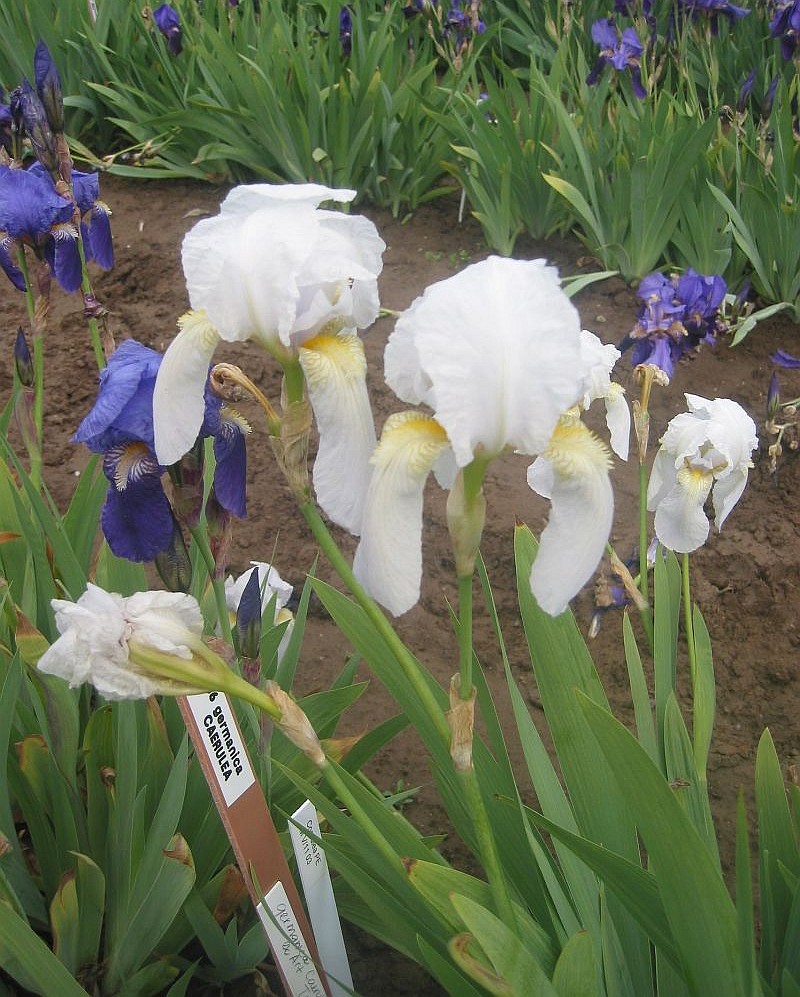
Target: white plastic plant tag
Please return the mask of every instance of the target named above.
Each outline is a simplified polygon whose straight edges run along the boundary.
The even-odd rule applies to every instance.
[[[212,692],[192,695],[186,697],[190,710],[203,736],[203,747],[207,755],[226,804],[229,808],[256,780],[230,703],[223,693]]]
[[[310,833],[305,835],[294,823],[289,822],[289,830],[308,911],[315,937],[321,963],[327,977],[332,997],[348,997],[353,991],[353,983],[334,895],[327,861],[324,851],[310,835],[320,839],[321,835],[316,809],[310,801],[306,801],[292,814],[292,819]]]
[[[274,960],[280,969],[289,991],[290,997],[325,997],[325,988],[309,952],[308,944],[302,934],[282,883],[278,880],[268,892],[261,903],[257,905],[256,910],[267,934]]]

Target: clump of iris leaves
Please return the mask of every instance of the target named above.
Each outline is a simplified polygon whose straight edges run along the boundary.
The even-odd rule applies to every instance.
[[[781,0],[742,7],[720,0],[606,0],[573,4],[503,0],[471,5],[461,0],[353,0],[345,6],[284,0],[264,6],[254,0],[176,0],[153,11],[119,0],[104,0],[93,19],[90,4],[43,0],[35,5],[6,4],[0,12],[0,83],[10,88],[24,75],[38,38],[45,39],[60,70],[67,99],[67,130],[77,157],[126,175],[191,177],[219,182],[248,180],[313,181],[357,190],[359,199],[403,215],[430,199],[459,188],[494,251],[510,255],[521,233],[537,238],[573,232],[601,264],[632,282],[667,267],[721,275],[735,294],[748,280],[764,304],[785,302],[800,320],[800,230],[795,217],[798,202],[795,3]]]

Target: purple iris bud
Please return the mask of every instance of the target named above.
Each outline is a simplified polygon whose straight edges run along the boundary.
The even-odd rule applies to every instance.
[[[786,351],[780,349],[770,356],[770,361],[774,364],[780,367],[792,369],[800,369],[800,358],[794,356]]]
[[[618,72],[630,72],[633,93],[638,99],[644,99],[646,95],[641,76],[640,59],[645,49],[634,28],[625,29],[620,35],[613,18],[607,18],[593,22],[591,29],[592,40],[600,47],[600,53],[592,69],[586,79],[586,83],[591,86],[596,85],[605,66],[609,65]]]
[[[771,376],[767,400],[767,422],[774,422],[780,407],[780,386],[778,372],[774,371]]]
[[[755,84],[756,76],[756,71],[754,68],[747,77],[740,88],[737,103],[737,111],[742,114],[746,109],[747,104]]]
[[[34,73],[37,93],[44,108],[49,125],[54,133],[64,133],[64,111],[62,87],[60,77],[56,66],[44,41],[40,39],[36,47],[34,55]]]
[[[780,39],[783,58],[788,61],[792,59],[800,38],[800,0],[783,0],[776,4],[774,14],[770,22],[770,32],[772,37]]]
[[[182,48],[182,31],[179,13],[170,5],[165,3],[154,10],[152,16],[157,28],[166,40],[169,51],[174,56],[180,55]]]
[[[169,591],[188,593],[191,587],[192,575],[192,568],[190,556],[179,523],[173,518],[173,529],[172,540],[168,547],[156,554],[154,558],[154,564],[160,577]]]
[[[15,368],[18,378],[22,386],[30,388],[34,386],[34,374],[33,363],[31,355],[22,326],[19,326],[15,342],[14,356]]]
[[[341,46],[343,55],[346,57],[350,55],[352,50],[352,30],[353,26],[352,17],[352,13],[349,7],[343,6],[340,11],[339,20],[339,39]]]
[[[27,171],[0,166],[0,234],[0,264],[14,285],[24,291],[24,279],[11,254],[15,244],[23,243],[32,247],[39,257],[47,260],[59,284],[69,293],[76,291],[81,285],[81,266],[76,233],[71,224],[73,209],[72,203],[56,193],[53,183],[40,165]]]
[[[13,118],[10,105],[4,102],[5,93],[0,86],[0,144],[6,151],[9,155],[13,155],[13,147],[12,130]]]
[[[776,93],[781,77],[778,73],[773,78],[765,95],[762,104],[760,112],[761,119],[765,121],[770,117]]]
[[[258,657],[261,634],[262,612],[261,595],[258,570],[252,570],[239,601],[236,617],[236,623],[240,647],[244,657],[254,659]]]
[[[48,120],[48,116],[40,97],[26,78],[19,87],[19,110],[25,130],[36,158],[54,179],[58,179],[58,157],[55,138]]]

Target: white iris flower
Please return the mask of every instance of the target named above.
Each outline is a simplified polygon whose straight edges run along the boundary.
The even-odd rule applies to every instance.
[[[743,492],[752,463],[751,455],[758,445],[755,424],[740,405],[728,399],[710,400],[686,393],[689,411],[675,416],[669,424],[654,462],[648,489],[648,509],[655,512],[655,531],[660,543],[677,553],[688,553],[702,546],[709,534],[709,523],[704,510],[705,501],[711,494],[716,525],[719,530]]]
[[[89,681],[105,698],[113,700],[146,698],[159,693],[177,694],[204,689],[203,681],[196,681],[208,667],[197,661],[194,652],[201,641],[203,621],[197,601],[189,595],[158,591],[140,592],[126,598],[106,591],[90,583],[76,603],[63,600],[52,600],[57,629],[61,635],[38,661],[38,670],[66,679],[72,688]],[[168,668],[160,674],[150,663],[142,667],[140,659],[161,659]]]
[[[203,392],[212,356],[219,342],[255,341],[284,363],[300,360],[321,436],[313,479],[320,505],[336,522],[358,533],[362,509],[355,496],[363,496],[369,475],[368,460],[376,442],[366,386],[363,347],[355,332],[372,324],[379,313],[377,282],[385,246],[372,222],[364,217],[319,209],[322,201],[350,202],[355,191],[330,189],[316,184],[284,185],[253,184],[235,187],[222,202],[219,216],[199,221],[183,239],[182,262],[192,310],[180,324],[179,333],[166,352],[158,374],[154,398],[155,447],[161,465],[172,464],[193,446],[204,415]],[[342,488],[344,468],[351,488]]]
[[[403,401],[430,407],[433,417],[414,412],[401,413],[388,419],[374,457],[360,544],[353,564],[357,576],[376,599],[396,615],[407,611],[419,598],[421,575],[421,521],[423,488],[429,471],[434,470],[441,485],[452,488],[458,474],[462,475],[459,491],[450,493],[453,506],[464,509],[463,473],[509,450],[546,457],[546,465],[533,474],[535,486],[552,500],[553,508],[531,576],[533,591],[545,611],[558,615],[594,571],[609,534],[614,502],[608,481],[609,453],[576,418],[563,415],[593,394],[592,375],[599,361],[583,341],[577,312],[560,287],[557,272],[542,261],[521,261],[492,257],[428,288],[399,319],[385,351],[385,379]],[[478,540],[480,526],[469,525]]]

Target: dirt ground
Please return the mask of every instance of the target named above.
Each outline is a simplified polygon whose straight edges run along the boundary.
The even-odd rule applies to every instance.
[[[741,786],[751,798],[755,746],[764,726],[769,726],[786,767],[800,761],[800,689],[798,609],[800,605],[800,456],[787,453],[776,476],[769,473],[763,445],[744,496],[726,523],[692,559],[693,591],[711,631],[717,677],[718,710],[710,776],[711,794],[727,871],[732,865],[736,795]],[[215,211],[224,191],[181,182],[130,182],[104,177],[101,191],[112,209],[117,266],[108,274],[95,274],[95,294],[109,309],[117,343],[130,336],[158,350],[165,349],[175,332],[175,321],[188,305],[180,265],[181,236],[201,215]],[[56,294],[46,346],[46,482],[61,505],[65,504],[87,454],[68,440],[96,397],[96,370],[79,300]],[[369,210],[388,246],[381,283],[382,305],[403,310],[429,284],[488,254],[476,223],[457,223],[458,198],[435,202],[404,221]],[[768,356],[780,347],[800,355],[800,328],[780,317],[762,325],[734,350],[722,343],[681,364],[669,388],[658,390],[651,405],[651,439],[657,441],[670,417],[684,408],[683,392],[732,398],[744,406],[762,430],[771,367]],[[540,532],[546,520],[547,504],[528,489],[525,479],[526,459],[510,457],[491,465],[487,491],[489,512],[482,550],[494,588],[514,668],[537,722],[543,719],[516,610],[512,542],[515,517]],[[242,571],[251,558],[273,559],[283,576],[299,586],[317,551],[276,469],[266,437],[258,430],[249,447],[249,517],[236,527],[231,570]],[[423,597],[418,605],[396,623],[401,634],[445,684],[457,665],[445,602],[456,594],[441,489],[431,482],[426,502]],[[447,829],[427,774],[424,750],[412,734],[406,734],[374,763],[369,773],[382,789],[421,785],[405,814],[427,832]],[[356,986],[364,995],[438,994],[416,970],[360,936],[350,934]],[[616,278],[588,289],[575,298],[584,325],[608,342],[616,342],[633,326],[637,305],[634,293]],[[309,620],[298,680],[301,693],[327,686],[350,652],[347,645],[320,611]],[[617,714],[627,719],[630,709],[619,614],[608,614],[591,649]],[[617,508],[612,541],[623,557],[632,551],[636,535],[637,468],[618,463],[613,473]],[[393,321],[384,317],[365,335],[378,428],[398,403],[382,382],[382,352]],[[216,357],[239,363],[270,397],[278,399],[278,370],[257,348],[222,346]],[[517,244],[517,256],[549,258],[566,275],[586,270],[585,251],[577,241]],[[501,709],[509,718],[509,746],[518,759],[502,673],[486,619],[477,614],[476,643]],[[13,337],[24,316],[24,298],[5,285],[5,344],[0,370],[0,398],[6,398],[11,384]],[[395,712],[386,694],[374,682],[343,732],[363,731]],[[591,585],[573,603],[584,633],[594,611]],[[800,371],[782,374],[787,393],[800,394]],[[616,374],[635,396],[629,367],[623,358]],[[343,534],[343,548],[352,552],[355,543]],[[243,408],[258,429],[258,414]]]

